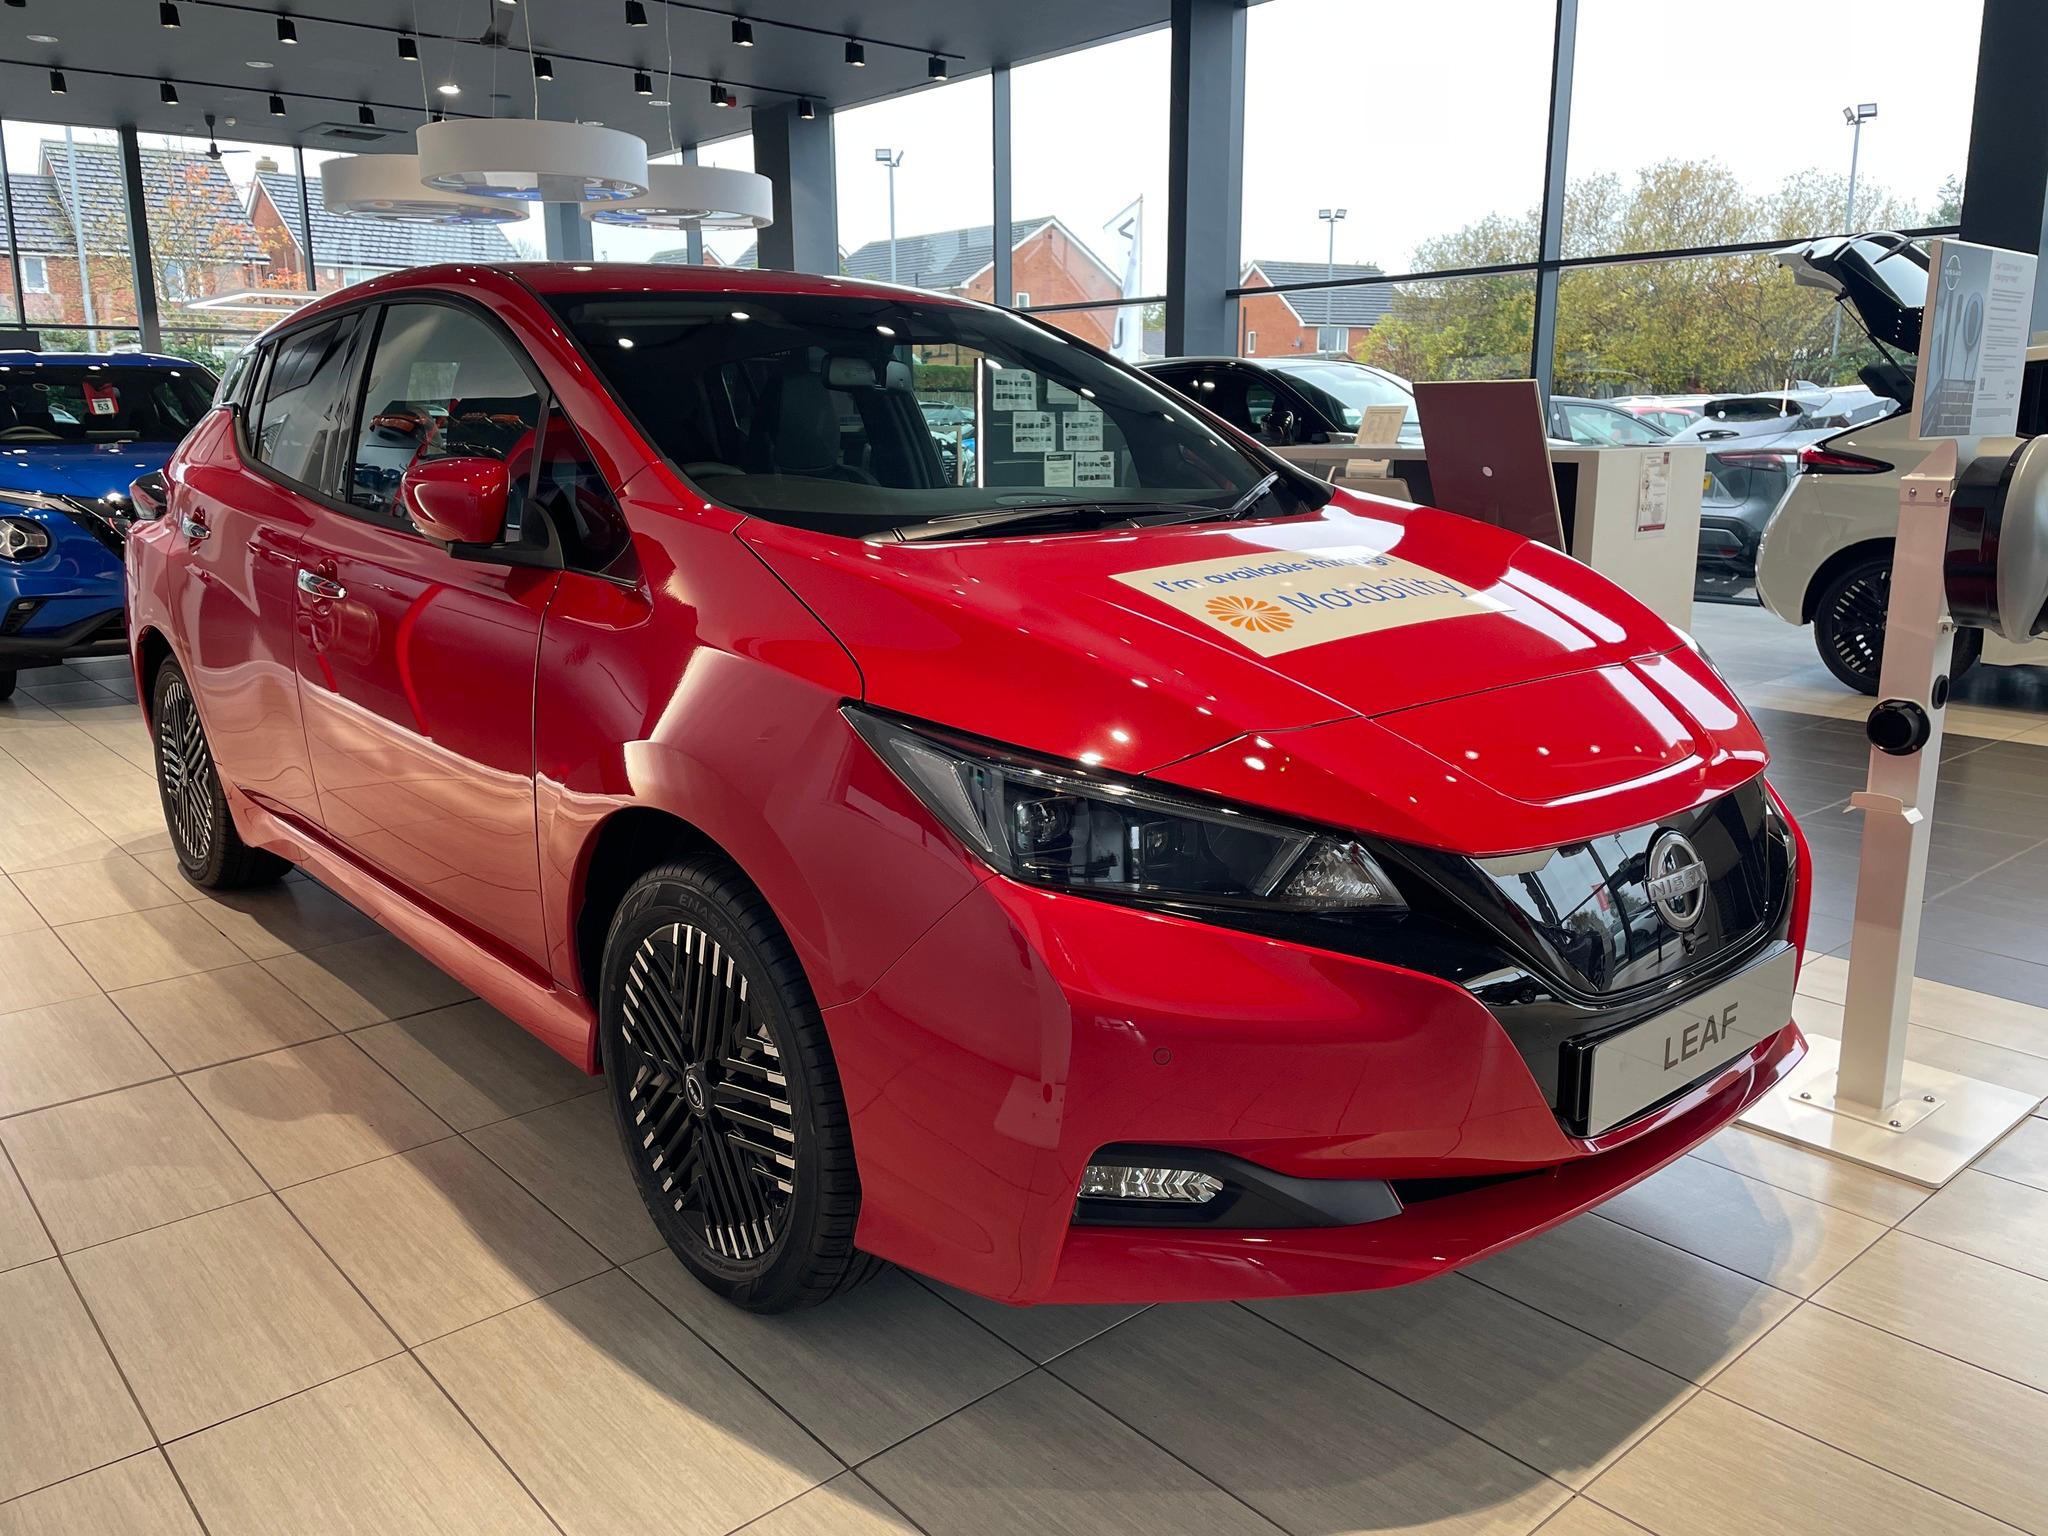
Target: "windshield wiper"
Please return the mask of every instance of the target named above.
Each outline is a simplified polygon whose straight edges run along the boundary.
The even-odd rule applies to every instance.
[[[1227,507],[1171,502],[1121,504],[1088,502],[1041,504],[960,515],[887,530],[870,537],[914,542],[931,541],[1022,529],[1048,522],[1078,531],[1113,526],[1139,527],[1239,519],[1272,492],[1280,477],[1272,472]]]

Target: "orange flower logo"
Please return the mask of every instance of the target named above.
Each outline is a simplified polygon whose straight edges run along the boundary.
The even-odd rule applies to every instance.
[[[1292,627],[1295,616],[1268,600],[1241,596],[1220,596],[1209,600],[1204,607],[1210,617],[1233,627],[1260,633],[1272,633],[1284,631]]]

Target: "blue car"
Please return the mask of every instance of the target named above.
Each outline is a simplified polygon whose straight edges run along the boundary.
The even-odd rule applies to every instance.
[[[0,351],[0,700],[14,693],[18,671],[78,657],[123,654],[126,650],[122,562],[127,528],[136,516],[129,489],[134,482],[161,471],[177,444],[207,410],[217,380],[209,370],[185,360],[163,355]]]

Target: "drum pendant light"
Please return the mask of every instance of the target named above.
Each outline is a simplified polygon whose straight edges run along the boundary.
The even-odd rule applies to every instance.
[[[501,118],[444,121],[423,126],[416,132],[420,183],[431,190],[469,197],[543,203],[613,203],[640,196],[649,189],[646,144],[634,135],[592,124],[526,119]]]
[[[447,224],[515,222],[526,218],[525,206],[508,200],[467,197],[428,190],[421,185],[418,157],[405,154],[365,154],[332,159],[320,167],[322,204],[329,212],[348,216]]]
[[[617,203],[585,205],[585,218],[600,222],[651,227],[764,228],[772,223],[772,184],[767,177],[751,172],[695,165],[662,163],[648,166],[648,190],[641,196]]]

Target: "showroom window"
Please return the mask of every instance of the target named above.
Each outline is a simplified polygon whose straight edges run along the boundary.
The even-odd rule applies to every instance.
[[[902,283],[999,302],[993,283],[993,140],[991,80],[986,74],[834,113],[833,121],[838,234],[844,271],[851,276]],[[890,198],[893,185],[895,250],[890,251]]]
[[[1535,306],[1534,274],[1517,272],[1479,277],[1431,279],[1276,292],[1248,291],[1240,297],[1241,356],[1275,359],[1347,358],[1410,381],[1524,377],[1528,375]]]
[[[116,136],[111,130],[12,120],[0,124],[15,232],[20,245],[24,293],[17,309],[23,323],[36,329],[47,349],[103,350],[137,344],[139,335],[126,189]]]

